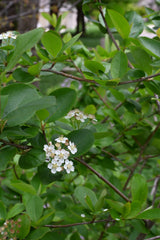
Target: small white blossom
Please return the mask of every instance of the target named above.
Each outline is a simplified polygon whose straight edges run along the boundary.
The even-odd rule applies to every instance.
[[[73,162],[68,160],[68,158],[65,162],[64,169],[65,169],[67,173],[73,172],[74,170]]]
[[[70,141],[69,142],[68,148],[72,154],[75,154],[77,151],[76,145]]]
[[[54,159],[57,160],[61,160],[59,161],[67,159],[69,157],[70,153],[64,149],[59,149],[61,150],[55,150],[55,155]]]
[[[16,39],[16,36],[13,32],[9,31],[8,32],[0,34],[0,40],[11,38]]]
[[[75,111],[73,110],[69,112],[65,117],[67,119],[69,119],[75,116]]]
[[[54,175],[57,171],[58,172],[62,171],[62,167],[58,166],[58,165],[56,162],[55,164],[49,163],[48,166],[49,169],[51,169],[51,171]]]
[[[47,159],[48,157],[52,157],[53,159],[55,152],[55,147],[54,146],[50,141],[48,145],[44,145],[44,146],[43,150],[47,153],[46,154]]]
[[[55,139],[55,141],[59,143],[64,143],[65,144],[68,140],[68,138],[61,136]]]

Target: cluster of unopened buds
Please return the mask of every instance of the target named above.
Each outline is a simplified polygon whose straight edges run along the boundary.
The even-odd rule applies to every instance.
[[[64,170],[68,173],[73,172],[74,170],[73,162],[69,160],[70,154],[74,154],[77,152],[77,148],[75,144],[68,139],[67,137],[61,136],[55,139],[55,144],[53,144],[50,141],[48,145],[44,145],[44,148],[43,148],[46,154],[46,162],[48,162],[48,167],[54,175],[57,172],[62,172],[60,171]]]
[[[71,110],[65,117],[66,119],[70,119],[73,118],[80,121],[81,122],[85,122],[86,119],[91,119],[89,120],[97,121],[95,118],[95,116],[91,114],[85,114],[81,111],[78,109],[73,109],[75,110]]]
[[[16,39],[17,36],[11,31],[8,31],[8,32],[0,34],[0,40],[7,39],[11,39],[9,38]]]
[[[7,240],[5,239],[12,240],[17,240],[17,235],[19,232],[20,227],[21,229],[21,223],[20,225],[21,219],[16,220],[16,221],[12,219],[10,220],[6,220],[3,225],[3,226],[0,227],[0,240]]]

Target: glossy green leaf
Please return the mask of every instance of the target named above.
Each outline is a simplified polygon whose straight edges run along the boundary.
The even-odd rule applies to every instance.
[[[26,206],[26,211],[29,216],[30,216],[31,220],[35,222],[41,217],[43,210],[43,203],[42,199],[38,196],[34,195],[35,196],[31,196],[29,200],[27,201]]]
[[[90,189],[86,187],[82,186],[78,186],[75,190],[74,192],[74,196],[75,196],[78,201],[79,199],[79,201],[85,208],[89,208],[90,210],[90,208],[86,202],[86,197],[88,196],[93,206],[95,206],[95,205],[97,202],[97,198],[94,192]]]
[[[45,161],[45,152],[43,150],[39,149],[32,149],[24,155],[21,155],[20,159],[19,160],[19,166],[24,169],[27,169],[39,166],[40,165]]]
[[[111,73],[113,78],[120,78],[124,76],[128,69],[128,62],[126,54],[121,51],[118,51],[112,60],[111,65]]]
[[[49,111],[50,115],[49,119],[47,119],[48,122],[55,121],[66,115],[72,108],[76,100],[76,94],[75,90],[68,88],[60,88],[52,92],[51,96],[55,96],[56,98],[56,105],[52,107],[47,109]]]
[[[124,38],[128,38],[128,37],[130,33],[130,26],[128,22],[124,17],[124,16],[117,12],[113,10],[109,9],[110,10],[107,10],[110,17],[114,25],[114,26],[117,30],[123,39]]]
[[[34,77],[35,76],[33,76],[26,71],[26,69],[21,68],[17,68],[13,73],[13,77],[16,81],[20,82],[24,82],[25,83],[33,81]]]
[[[146,37],[142,37],[140,38],[139,39],[139,40],[141,44],[148,53],[152,56],[160,58],[160,41],[153,39],[151,39]]]
[[[29,67],[28,70],[29,74],[30,74],[34,76],[38,76],[40,73],[41,69],[43,65],[43,63],[44,62],[40,61],[39,62]]]
[[[8,163],[13,160],[13,158],[15,155],[17,151],[16,148],[7,146],[8,147],[5,147],[1,149],[0,150],[0,171],[2,171],[6,169]]]
[[[133,201],[138,201],[142,204],[146,201],[147,197],[148,191],[147,183],[145,177],[143,177],[143,176],[139,174],[135,174],[132,179],[131,184],[132,201],[135,202]]]
[[[18,203],[16,204],[11,208],[7,214],[7,219],[13,218],[14,217],[22,212],[25,208],[23,203]]]
[[[62,48],[62,41],[60,37],[57,33],[52,31],[48,31],[43,34],[42,39],[41,38],[42,43],[48,52],[55,58],[58,54]]]
[[[150,219],[148,220],[160,219],[160,209],[159,208],[155,208],[153,209],[149,209],[144,211],[136,217],[139,219]]]
[[[6,71],[10,71],[15,65],[18,61],[24,52],[30,49],[39,41],[42,36],[44,32],[44,29],[40,28],[39,28],[32,30],[23,34],[19,35],[15,41],[16,45],[13,54],[9,60],[6,70]]]
[[[100,72],[104,72],[105,70],[105,68],[100,62],[91,60],[86,60],[85,63],[84,62],[86,68],[87,68],[91,71],[97,74],[98,76]]]
[[[79,129],[81,130],[76,130],[69,133],[68,135],[68,139],[72,142],[74,142],[77,147],[77,151],[78,150],[76,154],[73,155],[75,156],[79,156],[83,154],[89,150],[92,146],[94,142],[94,136],[92,132],[93,131],[91,131],[87,129]]]
[[[55,174],[51,173],[50,169],[47,168],[47,164],[44,164],[38,167],[38,175],[42,184],[47,185],[53,182],[61,179],[62,177],[62,173],[57,173]]]

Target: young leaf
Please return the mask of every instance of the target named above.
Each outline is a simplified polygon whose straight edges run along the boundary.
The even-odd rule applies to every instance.
[[[115,27],[123,39],[124,38],[128,38],[128,37],[130,33],[130,26],[128,22],[124,17],[124,16],[117,12],[113,10],[109,9],[110,10],[107,10],[110,17]]]
[[[6,71],[10,71],[15,65],[18,61],[24,52],[30,49],[39,41],[42,36],[44,32],[44,29],[40,28],[39,28],[32,30],[23,34],[19,35],[15,41],[16,46],[15,47],[13,54],[9,60],[8,64],[6,68]]]
[[[111,63],[111,73],[113,78],[120,78],[124,76],[127,71],[128,67],[128,62],[126,54],[121,51],[118,51],[114,57]]]
[[[132,201],[134,202],[135,201],[140,201],[138,202],[142,205],[145,202],[147,198],[148,190],[146,179],[141,175],[139,174],[135,174],[133,177],[131,184]]]
[[[34,195],[35,196],[31,196],[29,200],[27,201],[26,206],[26,210],[32,221],[36,222],[41,216],[43,211],[43,203],[42,199],[38,196]]]
[[[60,37],[57,33],[52,31],[47,31],[49,32],[45,32],[41,39],[42,43],[49,53],[55,58],[58,54],[60,51],[62,47],[62,41]]]

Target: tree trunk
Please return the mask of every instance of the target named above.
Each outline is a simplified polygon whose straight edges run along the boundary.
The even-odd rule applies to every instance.
[[[39,0],[20,0],[20,9],[19,14],[18,27],[18,31],[22,33],[30,30],[36,28],[38,20],[39,2]]]
[[[80,3],[76,6],[77,10],[77,24],[76,33],[82,32],[83,35],[85,35],[86,31],[85,24],[84,15],[82,9],[82,3]]]

